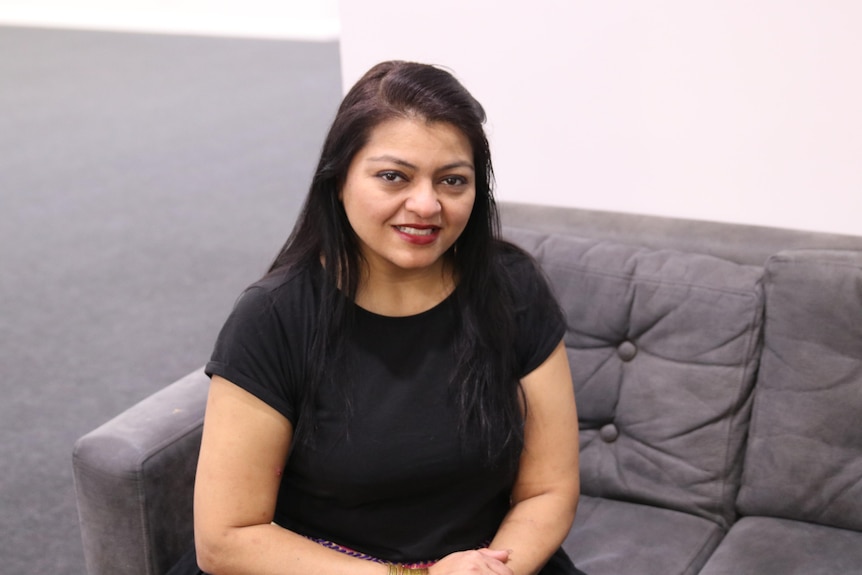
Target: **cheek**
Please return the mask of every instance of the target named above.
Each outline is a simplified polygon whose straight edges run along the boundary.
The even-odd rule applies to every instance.
[[[355,232],[360,233],[369,231],[377,227],[386,220],[389,215],[387,204],[371,194],[360,193],[356,193],[356,190],[347,190],[342,195],[342,202],[348,221]]]
[[[348,223],[355,233],[362,234],[363,230],[363,225],[367,222],[368,218],[355,203],[348,198],[347,201],[343,201],[344,208]]]
[[[339,199],[349,220],[353,223],[362,220],[364,209],[363,195],[357,191],[354,187],[346,186],[339,192]]]
[[[456,208],[456,216],[462,229],[466,225],[472,214],[475,204],[475,195],[471,195],[470,197],[466,198],[459,202]]]

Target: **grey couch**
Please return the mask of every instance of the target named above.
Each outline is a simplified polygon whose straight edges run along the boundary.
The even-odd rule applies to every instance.
[[[507,236],[537,255],[569,317],[566,336],[580,415],[582,497],[575,524],[565,545],[577,565],[590,575],[862,574],[862,237],[524,205],[503,205]],[[162,574],[191,541],[193,479],[208,379],[199,370],[171,385],[78,440],[73,459],[85,556],[90,574]]]

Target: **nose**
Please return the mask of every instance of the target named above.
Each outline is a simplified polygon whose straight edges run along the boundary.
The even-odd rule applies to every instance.
[[[411,189],[408,197],[405,202],[405,208],[423,219],[429,219],[435,217],[441,210],[441,205],[438,199],[438,195],[432,184],[420,182]]]

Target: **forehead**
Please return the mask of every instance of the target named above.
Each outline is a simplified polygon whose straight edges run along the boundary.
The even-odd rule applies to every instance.
[[[431,155],[453,159],[472,160],[472,147],[469,140],[462,130],[448,122],[428,122],[421,118],[397,118],[382,122],[371,130],[367,143],[360,151],[359,155],[368,156],[377,155],[381,153],[405,155],[415,159],[427,158]]]

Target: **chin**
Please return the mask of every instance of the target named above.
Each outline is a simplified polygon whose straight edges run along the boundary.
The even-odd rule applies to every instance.
[[[397,267],[404,270],[417,271],[434,267],[440,264],[444,258],[444,254],[440,254],[435,257],[409,258],[397,259],[391,262]]]

